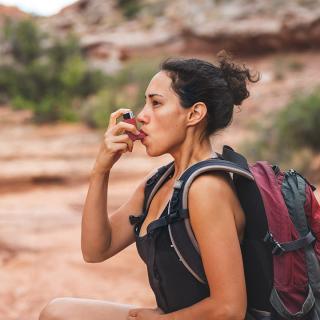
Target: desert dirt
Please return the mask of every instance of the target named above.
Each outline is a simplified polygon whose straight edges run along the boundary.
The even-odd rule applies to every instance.
[[[68,296],[100,299],[149,307],[156,306],[153,294],[148,284],[146,269],[139,257],[134,244],[106,262],[95,264],[88,264],[83,261],[80,248],[80,226],[82,209],[88,185],[88,179],[103,133],[78,124],[61,124],[37,126],[30,121],[30,113],[26,111],[13,111],[7,107],[0,107],[0,291],[0,320],[36,320],[41,309],[52,299],[56,297]],[[319,84],[318,73],[320,62],[319,54],[310,52],[302,54],[291,54],[252,59],[246,62],[262,72],[262,79],[260,83],[252,86],[251,97],[235,115],[233,124],[226,131],[215,138],[213,144],[216,151],[221,151],[222,144],[229,144],[236,148],[241,143],[255,134],[246,127],[253,120],[263,121],[265,115],[282,107],[295,92],[312,88]],[[108,201],[108,212],[111,213],[127,199],[141,178],[151,170],[171,160],[169,154],[154,159],[147,156],[143,146],[137,141],[133,153],[124,155],[113,168],[110,179]],[[275,67],[279,61],[288,61],[291,59],[304,65],[301,71],[283,69],[284,77],[275,77]]]

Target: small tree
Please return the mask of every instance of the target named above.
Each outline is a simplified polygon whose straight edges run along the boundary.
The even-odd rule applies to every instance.
[[[0,98],[4,101],[9,99],[15,108],[31,108],[34,112],[34,119],[38,122],[44,122],[60,120],[74,120],[78,119],[79,100],[84,99],[98,91],[105,83],[105,76],[99,71],[91,70],[83,57],[80,46],[76,37],[71,36],[64,40],[55,39],[51,39],[49,35],[46,36],[46,43],[51,45],[44,47],[43,42],[44,36],[31,21],[27,20],[14,24],[8,24],[4,30],[6,39],[10,46],[13,63],[5,65],[0,65]]]
[[[33,61],[38,58],[41,53],[41,48],[40,44],[41,40],[41,34],[34,23],[30,20],[24,20],[18,23],[14,23],[8,20],[4,29],[5,38],[8,42],[10,46],[12,55],[16,61],[22,64],[27,64]]]

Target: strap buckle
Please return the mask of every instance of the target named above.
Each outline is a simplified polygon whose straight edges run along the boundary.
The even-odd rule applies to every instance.
[[[173,187],[175,190],[180,190],[182,188],[183,182],[182,180],[176,180]]]
[[[171,224],[176,221],[178,220],[179,216],[178,211],[175,211],[171,213],[170,214],[165,216],[165,217],[167,224]]]
[[[275,241],[275,245],[272,251],[272,254],[276,256],[281,256],[284,252],[285,254],[285,249],[282,247],[280,243],[276,242]]]
[[[129,219],[131,225],[139,224],[142,220],[143,219],[143,215],[136,216],[132,215],[131,216],[130,214]]]
[[[282,255],[286,251],[282,246],[274,237],[272,233],[268,232],[267,232],[266,236],[265,236],[263,241],[265,242],[269,242],[274,246],[272,250],[272,254],[278,256]]]

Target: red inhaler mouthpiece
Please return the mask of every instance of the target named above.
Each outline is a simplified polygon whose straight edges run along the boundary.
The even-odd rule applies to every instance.
[[[132,111],[131,111],[124,114],[123,115],[123,120],[124,122],[132,124],[137,128],[137,125],[136,120]],[[142,132],[139,130],[140,133],[137,135],[133,134],[130,132],[126,131],[126,132],[131,140],[133,141],[138,140],[142,140],[146,135]]]

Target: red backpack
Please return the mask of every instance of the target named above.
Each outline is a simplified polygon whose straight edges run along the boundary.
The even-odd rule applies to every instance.
[[[286,172],[281,172],[278,166],[261,161],[249,166],[246,159],[225,145],[221,156],[196,163],[185,171],[176,182],[167,215],[162,217],[152,228],[168,227],[172,244],[179,258],[186,268],[197,280],[203,283],[207,281],[201,261],[198,245],[190,225],[188,209],[188,191],[193,180],[203,172],[216,170],[230,172],[241,205],[246,215],[246,226],[244,239],[241,245],[246,279],[248,302],[248,308],[247,319],[297,319],[320,320],[320,207],[313,193],[315,189],[307,180],[293,169]],[[149,203],[160,185],[159,181],[164,179],[174,170],[174,165],[171,163],[159,169],[157,174],[151,179],[153,183],[148,184],[145,191],[145,203]]]

